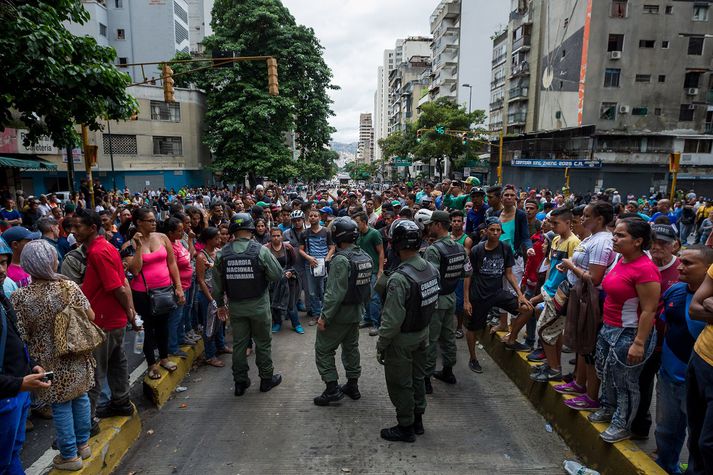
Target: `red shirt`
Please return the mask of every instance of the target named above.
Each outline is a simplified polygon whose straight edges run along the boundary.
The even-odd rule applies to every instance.
[[[636,289],[636,285],[652,282],[661,282],[661,276],[658,269],[648,256],[644,254],[633,261],[627,263],[620,259],[615,266],[605,277],[602,285],[606,295],[603,308],[603,320],[605,324],[616,327],[637,328],[641,311],[640,303]]]
[[[679,273],[678,268],[680,264],[680,260],[675,256],[673,256],[672,260],[667,264],[661,267],[658,267],[661,275],[661,292],[662,296],[666,290],[679,281]]]
[[[125,327],[128,320],[125,310],[114,295],[114,291],[124,285],[125,277],[123,265],[118,251],[114,246],[107,242],[103,236],[97,236],[87,248],[87,267],[82,287],[82,291],[88,299],[95,314],[95,323],[104,330],[112,330]]]

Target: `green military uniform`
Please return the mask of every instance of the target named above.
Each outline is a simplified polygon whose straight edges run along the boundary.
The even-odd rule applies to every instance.
[[[363,304],[342,304],[347,293],[351,266],[348,258],[338,251],[330,262],[329,275],[327,279],[321,318],[325,320],[326,326],[325,331],[318,331],[315,343],[315,353],[316,365],[322,379],[326,383],[339,381],[335,361],[335,354],[338,347],[342,345],[342,360],[347,379],[359,379],[361,372],[359,346],[359,324],[363,310]],[[346,248],[357,254],[364,252],[352,244]]]
[[[256,347],[255,351],[256,365],[261,379],[270,379],[273,375],[273,367],[271,355],[271,325],[272,321],[268,288],[266,287],[262,295],[252,299],[230,300],[229,305],[230,322],[233,330],[233,376],[236,384],[243,384],[249,381],[248,375],[249,367],[247,362],[246,351],[251,337],[255,342]],[[269,250],[263,247],[259,251],[258,259],[265,272],[265,277],[268,282],[278,281],[282,277],[283,271],[279,263]],[[222,273],[222,254],[218,252],[213,270],[213,296],[217,302],[223,303],[225,282]],[[251,240],[244,238],[239,238],[229,244],[235,253],[243,253],[247,248]]]
[[[396,409],[398,424],[402,426],[411,426],[414,422],[414,414],[423,414],[426,408],[425,387],[424,382],[428,340],[428,327],[416,332],[401,333],[401,328],[406,316],[406,302],[412,297],[410,293],[411,289],[408,279],[400,273],[394,271],[388,279],[386,295],[383,307],[377,350],[383,354],[387,387],[390,398]],[[401,264],[409,264],[419,271],[424,270],[429,264],[417,254]]]
[[[445,295],[439,295],[438,302],[429,327],[429,340],[426,373],[428,377],[432,376],[435,370],[437,361],[437,343],[440,343],[443,365],[445,367],[455,367],[457,350],[455,339],[455,331],[456,323],[455,316],[456,298],[455,291]],[[425,251],[423,258],[439,269],[441,264],[441,255],[435,246],[431,245]],[[447,235],[435,241],[442,241],[447,245],[452,245],[457,242]],[[466,254],[466,263],[468,259]]]

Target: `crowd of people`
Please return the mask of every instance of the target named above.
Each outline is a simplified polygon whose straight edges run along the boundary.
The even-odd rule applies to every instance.
[[[281,384],[272,364],[271,338],[288,321],[296,335],[306,334],[302,322],[317,328],[314,362],[326,388],[313,401],[321,407],[344,398],[360,399],[359,328],[373,337],[399,423],[380,432],[386,440],[413,442],[424,430],[423,417],[434,380],[456,385],[457,339],[466,338],[470,371],[483,373],[475,348],[484,330],[499,335],[506,349],[527,354],[535,383],[555,382],[569,409],[589,412],[589,421],[610,424],[600,437],[607,443],[648,436],[653,423],[650,407],[656,395],[655,431],[657,463],[669,473],[713,473],[713,202],[692,193],[678,193],[674,203],[659,195],[622,197],[617,190],[577,195],[499,185],[482,187],[476,178],[397,184],[387,187],[318,187],[307,191],[267,184],[253,187],[109,192],[95,186],[93,208],[85,189],[62,202],[54,195],[31,197],[5,195],[0,215],[0,276],[2,280],[0,358],[0,472],[23,473],[19,458],[30,408],[52,412],[59,454],[54,461],[55,468],[78,471],[91,453],[87,440],[97,432],[99,418],[133,414],[124,341],[127,329],[144,332],[143,351],[151,380],[176,370],[175,358],[187,358],[181,347],[204,340],[203,364],[218,368],[226,365],[219,355],[231,352],[235,395],[241,397],[250,386],[247,357],[254,352],[263,393]],[[71,351],[72,345],[87,346],[80,333],[58,331],[58,321],[71,321],[81,314],[102,331],[102,342],[88,351]],[[340,346],[347,383],[339,385],[334,353]],[[688,435],[689,461],[682,465],[679,457]],[[573,372],[566,372],[562,354],[572,354]]]

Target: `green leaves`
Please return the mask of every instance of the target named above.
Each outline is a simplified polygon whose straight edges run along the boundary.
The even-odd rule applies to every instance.
[[[29,131],[27,138],[30,143],[36,143],[42,135],[49,135],[58,146],[74,143],[76,139],[75,123],[86,123],[93,131],[99,128],[98,118],[127,119],[138,104],[125,90],[130,81],[129,75],[119,72],[112,64],[116,54],[113,49],[98,45],[93,38],[73,36],[63,25],[66,20],[84,24],[89,18],[88,12],[76,0],[61,0],[47,1],[31,0],[11,5],[6,2],[0,4],[0,21],[4,27],[0,31],[0,90],[4,92],[0,97],[0,127],[11,119],[11,110],[19,111],[21,120]]]

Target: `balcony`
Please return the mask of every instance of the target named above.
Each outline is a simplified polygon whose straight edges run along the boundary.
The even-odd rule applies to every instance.
[[[529,50],[531,43],[531,35],[527,34],[520,37],[513,41],[512,51],[515,52],[522,50],[527,49]]]
[[[505,81],[505,80],[504,76],[503,78],[498,78],[492,81],[491,82],[491,89],[494,89],[503,85]]]
[[[503,106],[504,102],[504,98],[499,98],[499,99],[489,104],[489,107],[491,111],[501,109]]]
[[[526,62],[526,61],[512,66],[511,74],[510,76],[511,78],[521,76],[525,76],[529,75],[529,62]]]
[[[706,122],[705,125],[704,133],[707,134],[713,134],[713,122]]]
[[[527,114],[526,112],[519,112],[517,113],[509,114],[508,117],[508,124],[511,125],[525,124],[526,120]]]
[[[502,121],[497,121],[499,122],[493,122],[489,124],[489,130],[498,130],[502,129],[503,123]]]
[[[509,92],[509,98],[508,102],[512,102],[520,100],[528,100],[528,86],[518,86],[510,89]]]
[[[500,55],[494,58],[493,57],[492,64],[494,66],[496,66],[504,62],[507,57],[507,55],[508,54],[504,53]]]

